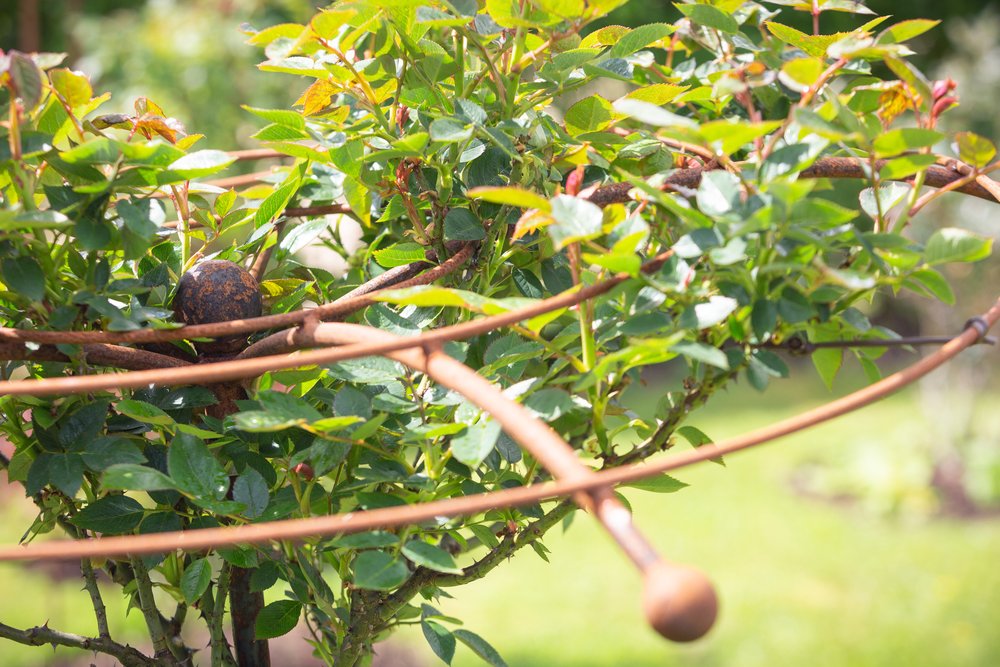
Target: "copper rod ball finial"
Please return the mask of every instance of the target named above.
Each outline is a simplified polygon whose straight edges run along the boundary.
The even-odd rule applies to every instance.
[[[650,565],[644,572],[642,604],[647,621],[654,630],[667,639],[676,642],[691,642],[699,639],[709,632],[716,620],[718,612],[718,600],[714,587],[704,574],[693,568],[661,561]]]

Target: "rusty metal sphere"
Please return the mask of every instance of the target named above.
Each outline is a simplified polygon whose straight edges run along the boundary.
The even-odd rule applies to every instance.
[[[704,574],[692,568],[662,562],[651,565],[644,573],[643,607],[647,621],[660,635],[674,642],[690,642],[701,638],[713,627],[718,613],[718,600],[713,587]]]
[[[197,264],[181,277],[173,303],[174,316],[180,321],[190,325],[222,322],[259,317],[262,313],[262,299],[258,283],[248,271],[236,263],[226,260],[205,260]],[[232,354],[238,352],[246,346],[246,334],[241,334],[217,339],[210,342],[195,342],[196,347],[200,353],[211,355]]]

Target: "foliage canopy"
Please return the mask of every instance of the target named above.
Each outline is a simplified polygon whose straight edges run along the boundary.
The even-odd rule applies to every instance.
[[[445,347],[547,423],[597,468],[638,461],[672,446],[701,446],[710,438],[684,422],[692,410],[734,381],[761,389],[790,371],[777,349],[794,335],[813,341],[893,338],[863,314],[871,298],[907,291],[953,304],[954,297],[938,266],[987,258],[990,242],[962,229],[939,229],[923,244],[907,235],[909,219],[930,200],[921,187],[945,152],[973,178],[989,170],[997,152],[989,141],[968,132],[946,137],[935,125],[956,99],[953,82],[931,82],[907,61],[909,40],[936,26],[935,20],[891,22],[848,0],[680,3],[676,22],[584,30],[625,0],[360,0],[335,3],[304,24],[248,29],[249,42],[265,51],[261,70],[292,76],[301,93],[288,109],[246,108],[262,125],[255,139],[290,159],[259,184],[230,190],[204,181],[234,163],[233,155],[206,149],[151,99],[137,99],[133,115],[98,115],[106,98],[52,54],[6,53],[0,60],[4,142],[0,150],[0,323],[17,329],[125,332],[176,327],[171,304],[179,277],[206,258],[259,264],[266,313],[285,313],[338,298],[391,268],[444,259],[474,243],[475,259],[437,283],[387,292],[354,319],[401,336],[505,311],[621,273],[630,277],[604,297]],[[75,538],[198,528],[387,507],[531,484],[547,476],[490,418],[458,394],[381,357],[262,374],[228,407],[218,385],[149,388],[52,397],[3,396],[1,430],[17,447],[7,471],[39,505],[27,539],[61,528]],[[304,616],[317,655],[330,664],[354,665],[370,654],[372,643],[401,624],[420,623],[435,654],[449,663],[460,641],[492,665],[504,663],[487,642],[432,606],[449,588],[481,576],[526,545],[544,559],[543,532],[572,515],[566,501],[271,548],[231,548],[83,565],[106,569],[146,615],[158,660],[168,665],[189,658],[179,634],[190,608],[199,612],[211,637],[211,664],[233,662],[221,625],[226,603],[276,588],[285,594],[250,615],[257,640],[288,634]],[[5,379],[96,372],[103,363],[92,345],[3,343]],[[684,390],[665,394],[653,420],[641,419],[620,402],[623,391],[649,366],[668,362],[684,377]],[[858,13],[860,26],[849,32],[811,35],[782,24],[783,11]],[[844,206],[821,176],[861,175],[866,182],[856,208]],[[350,261],[343,276],[302,260],[300,250],[319,242]],[[845,359],[840,349],[818,349],[811,360],[830,383]],[[874,379],[882,347],[849,352]],[[361,244],[350,242],[342,219],[321,213],[339,208],[360,226]],[[156,350],[184,361],[199,356],[190,340]],[[640,485],[646,491],[674,492],[685,485],[661,476]],[[160,617],[152,586],[170,594],[175,615]],[[669,250],[673,254],[653,272],[642,271],[644,260]],[[609,81],[623,90],[615,100],[604,97]]]

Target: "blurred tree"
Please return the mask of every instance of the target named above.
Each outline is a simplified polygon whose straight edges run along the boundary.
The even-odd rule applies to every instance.
[[[136,96],[147,96],[194,131],[207,135],[203,146],[228,149],[252,145],[250,137],[257,127],[235,101],[253,106],[285,105],[296,92],[272,78],[262,76],[255,68],[260,52],[244,43],[246,38],[240,31],[240,24],[265,25],[306,20],[313,11],[308,0],[206,0],[201,2],[97,0],[36,3],[26,0],[0,0],[0,44],[22,46],[38,43],[43,50],[67,52],[69,65],[88,74],[99,88],[113,92],[112,105],[116,111],[129,112]],[[40,35],[31,37],[23,26],[33,23],[32,10],[37,10]]]

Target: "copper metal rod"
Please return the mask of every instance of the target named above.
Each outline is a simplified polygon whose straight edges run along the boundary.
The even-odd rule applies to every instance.
[[[0,382],[0,395],[47,395],[142,387],[151,384],[204,384],[254,377],[269,371],[332,363],[365,356],[380,355],[409,347],[430,345],[467,338],[562,308],[566,308],[609,291],[630,278],[630,274],[620,274],[610,279],[575,291],[571,290],[523,308],[499,315],[487,317],[397,340],[349,345],[338,349],[305,351],[289,355],[285,354],[201,364],[181,369],[163,369],[104,374],[97,376],[66,377]],[[297,329],[291,329],[270,338],[275,346],[284,339],[284,347],[302,347],[295,344]],[[672,253],[667,251],[645,265],[643,270],[656,270]],[[370,296],[359,297],[370,301]]]
[[[124,332],[102,331],[52,331],[0,328],[0,340],[58,344],[97,343],[138,343],[161,342],[185,339],[222,337],[299,324],[308,319],[330,319],[352,313],[375,302],[370,295],[353,298],[343,298],[331,303],[312,308],[274,315],[215,323],[183,326],[173,329],[147,329]],[[421,274],[398,284],[392,285],[393,289],[428,284],[452,272],[465,263],[472,255],[475,249],[474,244],[466,244],[445,261]]]
[[[440,517],[472,515],[498,508],[524,506],[613,484],[632,482],[750,448],[802,431],[869,405],[908,386],[944,364],[979,340],[982,331],[970,328],[924,359],[876,383],[827,404],[746,434],[664,457],[660,460],[597,472],[588,479],[547,482],[530,486],[412,505],[385,508],[342,514],[196,530],[110,537],[90,540],[55,540],[0,548],[0,561],[31,560],[58,560],[160,553],[175,550],[201,550],[243,544],[261,544],[276,540],[297,540],[403,526]],[[985,328],[992,328],[1000,317],[999,300],[981,319]]]

